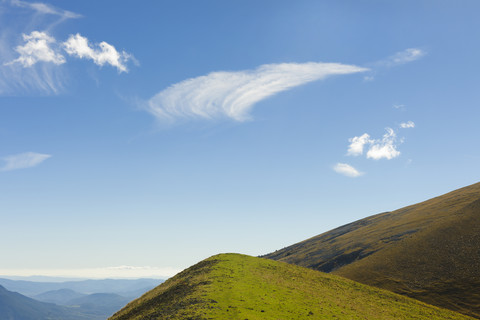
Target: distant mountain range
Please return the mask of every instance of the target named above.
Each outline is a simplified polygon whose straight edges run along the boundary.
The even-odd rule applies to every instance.
[[[0,285],[0,319],[5,320],[96,320],[76,309],[65,307],[54,305],[56,304],[43,303],[27,297],[15,292],[10,292]]]
[[[8,285],[8,290],[0,285],[0,320],[104,320],[124,306],[131,300],[138,297],[147,291],[153,288],[164,280],[154,279],[120,280],[111,279],[107,280],[91,280],[62,282],[40,282],[0,279],[0,284]],[[31,295],[30,298],[24,295]],[[44,290],[55,289],[48,291]]]
[[[102,293],[115,293],[127,297],[137,297],[140,292],[145,292],[155,287],[165,280],[158,279],[114,279],[92,280],[69,281],[63,282],[45,282],[18,280],[13,280],[0,278],[0,284],[9,290],[21,293],[22,294],[31,297],[41,294],[45,292],[63,289],[69,289],[83,294]]]
[[[366,284],[396,292],[428,303],[480,318],[480,182],[418,204],[413,205],[394,211],[375,215],[343,226],[265,256],[267,258],[285,262],[339,275]]]

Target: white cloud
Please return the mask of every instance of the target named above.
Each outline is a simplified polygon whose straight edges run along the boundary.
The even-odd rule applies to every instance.
[[[147,110],[160,120],[174,120],[178,118],[210,118],[228,117],[237,121],[243,121],[248,119],[250,111],[256,103],[278,93],[309,82],[325,78],[332,75],[348,74],[367,71],[368,69],[352,65],[347,65],[335,63],[311,63],[288,63],[263,65],[255,69],[235,72],[213,72],[207,75],[189,79],[175,84],[153,96],[146,104]]]
[[[0,269],[0,276],[18,276],[24,277],[33,276],[40,276],[55,277],[76,278],[101,279],[114,278],[124,278],[128,279],[141,278],[160,278],[164,279],[172,276],[181,271],[180,269],[168,267],[163,268],[146,266],[142,267],[124,266],[117,267],[93,268],[71,269]]]
[[[358,170],[348,164],[342,163],[338,163],[332,168],[338,173],[344,175],[348,177],[358,177],[362,175],[363,175],[363,173],[358,171]]]
[[[387,132],[381,140],[375,140],[370,147],[368,151],[366,156],[371,159],[378,160],[384,158],[390,160],[399,156],[400,152],[396,148],[396,134],[392,128],[386,128]]]
[[[26,67],[30,67],[39,62],[50,62],[59,65],[66,62],[65,57],[52,49],[50,45],[56,43],[55,39],[44,32],[34,31],[28,35],[24,34],[22,35],[23,39],[26,43],[25,45],[16,47],[15,50],[21,56],[5,65],[9,65],[15,63],[19,63]]]
[[[363,154],[363,150],[365,145],[370,143],[373,141],[370,138],[369,134],[366,133],[358,137],[354,137],[349,139],[350,144],[347,153],[347,155],[351,155],[356,156]]]
[[[82,17],[82,16],[73,12],[56,8],[48,4],[38,2],[32,3],[24,1],[18,0],[11,0],[11,4],[18,7],[29,8],[39,13],[44,14],[48,14],[60,16],[63,19],[78,18]]]
[[[391,56],[386,59],[379,62],[380,65],[384,65],[390,67],[399,65],[411,62],[419,59],[426,55],[426,52],[420,49],[416,48],[409,48],[403,51],[399,52],[398,52]]]
[[[68,57],[61,43],[66,39],[57,42],[53,36],[55,28],[61,23],[69,19],[80,18],[80,14],[58,8],[47,3],[22,0],[0,0],[0,95],[37,94],[59,94],[64,90],[68,80],[72,79],[68,74]],[[114,47],[106,42],[93,51],[103,53],[93,62],[97,63],[111,63],[122,72],[126,70],[124,61],[131,59],[135,63],[135,59],[124,52],[116,52]],[[115,58],[116,53],[121,57],[117,61]]]
[[[51,155],[31,152],[7,156],[0,159],[5,162],[4,166],[0,168],[0,171],[8,171],[27,168],[34,167],[51,157]]]
[[[415,127],[415,123],[413,121],[409,121],[405,123],[401,123],[400,126],[400,127],[405,129],[406,128],[413,128]]]
[[[109,64],[117,68],[119,72],[128,72],[126,65],[126,62],[133,57],[124,51],[118,52],[115,47],[104,41],[99,44],[97,48],[90,46],[88,39],[77,33],[76,35],[71,35],[63,44],[65,51],[70,55],[80,58],[93,60],[94,63],[100,66],[107,64]]]
[[[405,105],[399,104],[395,104],[394,103],[393,108],[401,110],[404,110],[405,109]]]

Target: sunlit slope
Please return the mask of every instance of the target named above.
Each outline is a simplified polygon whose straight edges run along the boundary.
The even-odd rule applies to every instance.
[[[340,275],[367,284],[387,289],[419,299],[428,303],[480,317],[480,182],[430,200],[394,211],[375,215],[338,228],[268,255],[266,257]]]
[[[465,316],[451,311],[434,307],[415,300],[386,291],[371,287],[340,277],[293,265],[265,259],[236,254],[221,254],[205,260],[186,270],[134,301],[110,318],[111,320],[156,319],[293,319],[452,319],[470,319]]]

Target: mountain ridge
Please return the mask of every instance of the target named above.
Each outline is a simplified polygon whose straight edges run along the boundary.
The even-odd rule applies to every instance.
[[[329,319],[333,318],[348,319],[423,319],[427,320],[446,319],[472,319],[452,311],[438,308],[388,291],[367,286],[344,278],[281,262],[237,254],[220,254],[204,260],[178,274],[164,283],[132,302],[112,316],[109,320],[185,319],[250,319],[274,320],[281,319]]]
[[[350,279],[403,294],[436,305],[480,318],[480,296],[476,288],[480,287],[480,182],[428,200],[393,211],[377,214],[334,229],[264,256],[265,257],[343,276]]]

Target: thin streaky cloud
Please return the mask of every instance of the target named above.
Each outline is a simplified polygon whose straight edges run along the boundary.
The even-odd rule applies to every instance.
[[[47,14],[56,15],[64,19],[68,19],[81,18],[82,15],[69,11],[57,8],[51,5],[39,2],[32,2],[34,3],[18,0],[11,0],[11,4],[14,6],[32,9],[33,10],[41,14]]]
[[[27,152],[25,153],[11,155],[1,158],[5,164],[0,169],[0,171],[9,171],[28,168],[35,167],[52,156],[48,154],[43,154],[32,152]]]
[[[357,73],[369,70],[361,67],[336,63],[311,63],[293,63],[271,64],[262,65],[255,69],[233,72],[220,71],[211,73],[207,75],[188,79],[172,85],[157,94],[147,101],[145,108],[160,121],[173,121],[180,118],[200,118],[211,119],[225,117],[238,121],[246,121],[249,117],[249,113],[255,104],[278,93],[309,82],[327,78],[328,76]]]
[[[354,178],[362,175],[365,173],[360,172],[352,166],[348,164],[344,163],[337,163],[333,168],[334,171],[345,176]]]
[[[423,50],[418,48],[409,48],[407,49],[396,53],[384,60],[382,60],[376,63],[379,65],[390,67],[396,66],[408,63],[419,59],[426,55],[426,51]]]
[[[407,128],[413,128],[415,127],[415,123],[412,121],[408,121],[400,124],[400,128],[406,129]]]

